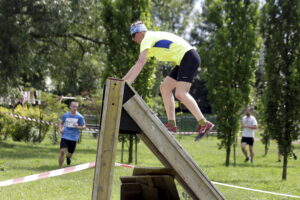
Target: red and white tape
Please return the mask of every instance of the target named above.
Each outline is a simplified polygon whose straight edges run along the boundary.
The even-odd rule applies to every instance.
[[[75,166],[69,167],[61,169],[49,171],[38,174],[36,174],[19,178],[7,180],[5,181],[0,181],[0,187],[16,184],[34,181],[47,178],[58,176],[83,170],[87,169],[92,168],[95,166],[95,162],[92,162],[88,163],[82,164]],[[300,196],[293,195],[289,194],[285,194],[267,191],[262,190],[243,187],[234,185],[226,184],[218,182],[211,181],[213,184],[218,185],[234,188],[263,193],[275,195],[280,196],[295,198],[299,198],[300,200]],[[133,168],[136,166],[124,164],[119,163],[115,163],[115,166],[129,168]]]
[[[28,176],[18,178],[2,181],[0,181],[0,187],[7,186],[15,184],[24,183],[38,180],[48,178],[62,175],[79,171],[87,169],[92,168],[95,166],[95,162],[89,162],[91,163],[87,163],[69,167],[55,170],[45,172]],[[133,165],[129,165],[117,163],[115,163],[115,166],[122,167],[130,168],[134,168],[134,166]]]
[[[9,115],[13,117],[26,120],[35,122],[51,125],[55,125],[56,127],[57,123],[50,122],[42,120],[40,120],[36,119],[23,116],[21,116],[16,114],[10,113],[0,112],[2,114]]]
[[[199,132],[172,132],[173,135],[195,135],[199,134]],[[213,131],[212,131],[207,134],[212,135],[217,134],[217,132]]]

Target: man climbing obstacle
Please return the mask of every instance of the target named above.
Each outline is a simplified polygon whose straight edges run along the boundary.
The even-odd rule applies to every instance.
[[[167,114],[168,121],[165,125],[170,132],[177,132],[175,113],[175,102],[173,92],[175,89],[175,95],[178,100],[184,104],[197,120],[199,124],[197,129],[198,135],[195,139],[195,142],[199,140],[209,132],[211,131],[214,126],[211,122],[207,121],[203,115],[194,98],[189,93],[193,79],[197,72],[197,70],[200,65],[200,57],[194,47],[180,37],[171,33],[155,31],[148,31],[144,23],[140,21],[138,21],[131,24],[130,31],[133,41],[140,44],[140,52],[138,60],[123,78],[126,81],[130,84],[132,84],[139,74],[146,63],[148,57],[156,57],[158,60],[172,62],[176,65],[164,80],[160,87],[165,109]]]
[[[69,109],[70,107],[70,112],[65,113],[62,117],[61,119],[61,123],[59,123],[59,129],[62,134],[61,137],[60,147],[59,160],[59,167],[61,168],[63,164],[64,160],[64,156],[66,152],[66,159],[67,165],[71,165],[71,158],[75,150],[77,141],[78,141],[80,135],[80,131],[79,130],[85,129],[85,121],[83,116],[78,112],[77,111],[79,106],[78,102],[72,101],[70,104]]]

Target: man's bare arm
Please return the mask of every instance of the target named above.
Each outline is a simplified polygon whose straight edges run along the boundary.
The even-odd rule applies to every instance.
[[[122,78],[130,84],[132,84],[135,80],[141,71],[145,64],[147,60],[147,56],[148,50],[143,50],[145,51],[141,52],[137,61],[133,66],[127,73],[127,74]]]
[[[62,133],[63,133],[63,123],[61,122],[58,123],[59,132]]]

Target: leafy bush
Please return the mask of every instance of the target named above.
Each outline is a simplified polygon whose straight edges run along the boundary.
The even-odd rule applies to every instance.
[[[38,142],[42,142],[46,135],[52,125],[30,121],[23,119],[16,118],[9,115],[1,114],[0,121],[0,139],[6,139],[9,134],[14,141]],[[58,97],[52,94],[42,93],[42,104],[39,106],[31,106],[27,105],[23,107],[19,105],[13,112],[11,110],[1,107],[0,108],[1,112],[9,113],[13,113],[18,115],[27,117],[39,120],[47,121],[57,123],[59,118],[67,109],[67,105],[58,102]],[[57,137],[52,138],[57,142]],[[56,131],[54,132],[56,137]]]
[[[58,123],[60,118],[61,117],[63,113],[67,112],[68,109],[66,104],[62,103],[59,101],[59,97],[56,95],[43,92],[42,95],[41,100],[42,98],[42,103],[40,106],[41,111],[41,115],[47,119],[47,121],[52,121],[50,122]],[[49,139],[51,140],[52,144],[57,144],[58,142],[59,133],[58,132],[58,128],[54,126],[53,125],[51,131],[50,129]]]
[[[10,116],[0,113],[0,140],[4,140],[7,139],[7,138],[9,134],[11,129],[10,125],[14,124],[13,123],[14,118]],[[10,110],[3,107],[0,107],[0,112],[9,113],[10,113]]]

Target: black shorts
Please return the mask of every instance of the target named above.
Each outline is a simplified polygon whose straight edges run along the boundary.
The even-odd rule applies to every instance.
[[[241,142],[241,143],[245,143],[251,146],[253,146],[254,142],[254,138],[252,137],[242,137]]]
[[[66,140],[68,139],[61,138],[60,147],[60,149],[65,148],[67,148],[69,153],[74,153],[76,146],[77,141],[76,143],[76,141]]]
[[[180,66],[175,66],[169,74],[168,76],[176,80],[176,81],[180,81],[192,83],[193,79],[197,72],[198,67],[199,67],[201,62],[200,57],[196,50],[194,49],[190,49],[192,50],[187,51],[181,61]]]

